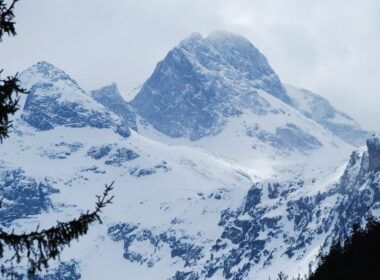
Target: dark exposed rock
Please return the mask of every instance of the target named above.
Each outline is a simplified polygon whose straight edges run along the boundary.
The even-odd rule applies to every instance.
[[[0,211],[0,223],[4,224],[8,224],[14,220],[27,217],[31,215],[35,215],[47,210],[51,205],[49,197],[50,194],[58,192],[58,190],[51,187],[48,183],[42,182],[38,182],[34,179],[26,176],[24,171],[20,169],[13,170],[5,170],[0,173],[0,195],[3,199],[3,205]]]
[[[109,144],[107,145],[103,145],[99,147],[92,147],[88,150],[87,155],[88,155],[97,160],[109,155],[110,151],[111,152],[113,145]]]
[[[369,166],[370,170],[375,171],[379,171],[380,169],[380,135],[373,135],[372,137],[367,140],[367,145],[369,157]]]
[[[110,159],[105,161],[105,164],[110,165],[121,166],[121,164],[125,162],[130,161],[139,157],[139,154],[130,149],[124,148],[118,148],[115,153],[113,153],[110,157]]]
[[[133,242],[148,242],[153,246],[155,251],[159,251],[162,247],[165,244],[169,246],[171,250],[171,258],[180,257],[184,262],[184,267],[188,266],[195,265],[197,260],[203,257],[203,247],[197,245],[191,244],[191,241],[188,236],[180,237],[176,237],[173,232],[170,231],[156,234],[150,230],[146,229],[142,229],[137,225],[123,223],[125,224],[119,224],[112,226],[108,229],[108,234],[116,241],[124,241],[124,258],[125,258],[132,262],[138,262],[142,264],[146,263],[149,266],[154,266],[159,259],[157,259],[153,256],[146,256],[132,250],[130,247]]]

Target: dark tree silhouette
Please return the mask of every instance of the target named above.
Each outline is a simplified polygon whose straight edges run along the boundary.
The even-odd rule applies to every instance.
[[[380,256],[380,222],[375,220],[370,211],[367,216],[365,228],[361,228],[357,223],[352,226],[351,233],[344,242],[338,241],[332,244],[327,254],[321,250],[318,257],[319,261],[316,269],[307,276],[301,277],[299,274],[298,277],[293,277],[292,280],[376,280],[380,279],[380,268],[379,264]],[[284,273],[280,272],[275,280],[280,280],[289,279]]]
[[[21,234],[9,233],[0,228],[0,259],[4,259],[5,248],[10,250],[11,256],[9,260],[1,262],[1,274],[4,276],[14,275],[12,268],[14,262],[19,263],[24,260],[28,263],[27,273],[30,278],[39,271],[47,268],[49,260],[59,258],[61,251],[74,240],[87,233],[90,225],[97,221],[101,223],[100,213],[104,207],[111,203],[114,196],[109,196],[113,188],[113,181],[110,185],[106,185],[102,196],[97,196],[97,200],[94,211],[81,214],[78,218],[68,222],[59,222],[54,226],[48,229],[40,230],[38,228],[33,232]],[[28,92],[19,86],[17,74],[0,80],[0,143],[8,137],[12,124],[10,117],[18,110],[19,94]],[[4,0],[0,0],[0,43],[5,35],[16,36],[14,17],[14,9],[15,3],[19,0],[13,0],[8,7]],[[12,267],[6,267],[4,263],[10,263]]]
[[[18,110],[19,93],[26,93],[26,90],[22,89],[18,84],[17,73],[15,76],[4,79],[0,79],[0,144],[4,138],[8,137],[9,130],[12,126],[9,116],[14,114]],[[15,4],[18,0],[14,0],[9,7],[4,3],[4,0],[0,0],[0,42],[2,41],[4,34],[11,36],[16,35],[14,17],[15,17],[13,9]],[[1,74],[3,70],[0,70],[0,76]]]
[[[356,224],[353,226],[351,234],[342,245],[340,241],[331,246],[329,253],[320,257],[319,263],[315,271],[309,276],[308,280],[360,280],[364,279],[368,280],[372,280],[380,279],[380,268],[379,264],[380,256],[380,223],[375,220],[371,214],[367,218],[367,225],[363,230],[360,226]]]

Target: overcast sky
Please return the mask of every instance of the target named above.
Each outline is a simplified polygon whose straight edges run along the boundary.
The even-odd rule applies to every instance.
[[[5,38],[0,45],[0,66],[10,73],[20,71],[41,60],[45,60],[66,71],[86,90],[98,88],[115,81],[124,95],[128,95],[133,88],[143,83],[152,73],[157,62],[163,58],[169,50],[194,31],[206,35],[215,30],[224,30],[242,34],[264,53],[283,82],[309,89],[329,99],[335,107],[353,116],[367,129],[380,130],[380,0],[321,0],[315,1],[301,0],[117,0],[21,0],[16,7],[17,37]]]

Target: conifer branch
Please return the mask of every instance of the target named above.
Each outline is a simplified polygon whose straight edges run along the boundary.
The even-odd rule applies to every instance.
[[[112,203],[114,196],[109,195],[113,188],[114,181],[109,185],[105,185],[105,189],[102,195],[97,195],[97,200],[95,204],[95,209],[92,213],[88,212],[80,215],[79,218],[66,222],[57,222],[57,225],[45,230],[39,230],[38,226],[35,231],[23,234],[7,233],[0,229],[0,258],[4,257],[4,248],[7,247],[15,252],[9,261],[19,263],[25,258],[28,260],[28,268],[27,272],[29,277],[35,275],[37,271],[48,268],[48,261],[52,259],[57,259],[65,246],[69,246],[72,241],[87,233],[90,225],[97,221],[103,223],[99,215],[106,206]],[[8,272],[2,264],[1,270],[3,274]]]

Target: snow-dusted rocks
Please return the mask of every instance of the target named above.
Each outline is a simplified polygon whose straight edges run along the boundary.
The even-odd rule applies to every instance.
[[[2,166],[0,174],[1,181],[0,190],[2,201],[2,206],[0,209],[0,224],[6,225],[17,219],[25,218],[32,215],[35,215],[47,210],[51,205],[49,197],[50,194],[59,192],[58,190],[53,188],[46,182],[38,182],[33,178],[26,176],[24,171],[19,168],[17,169],[13,169]]]
[[[229,117],[241,115],[243,109],[248,109],[259,115],[266,115],[271,109],[267,101],[257,93],[262,91],[274,96],[285,102],[289,102],[289,98],[277,75],[272,69],[263,55],[247,40],[240,36],[224,32],[215,32],[205,39],[199,34],[193,34],[168,53],[164,60],[159,62],[153,74],[146,82],[132,103],[138,113],[159,131],[171,137],[183,137],[195,140],[211,135],[216,135],[222,131]]]
[[[97,90],[91,91],[91,96],[97,101],[119,117],[126,123],[127,123],[130,128],[137,130],[136,123],[136,117],[135,113],[133,109],[122,97],[115,83],[106,86],[101,88]]]
[[[128,137],[130,133],[127,122],[119,119],[94,100],[86,93],[81,89],[77,83],[61,70],[46,62],[40,62],[20,74],[19,78],[23,86],[29,90],[23,109],[22,119],[31,126],[40,130],[50,130],[57,126],[79,127],[83,127],[87,126],[97,128],[111,128],[124,137]]]

